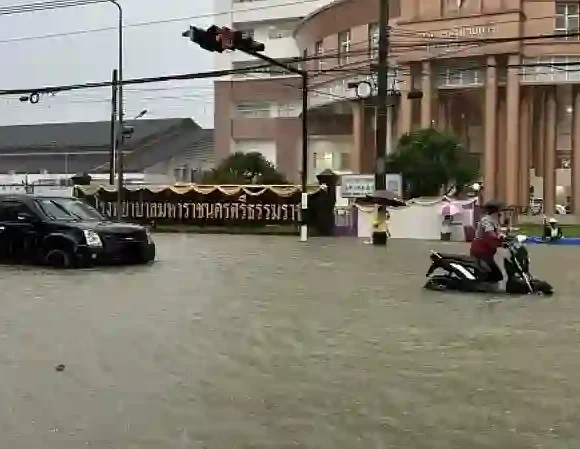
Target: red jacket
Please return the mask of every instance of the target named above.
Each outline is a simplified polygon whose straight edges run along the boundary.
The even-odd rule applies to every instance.
[[[471,257],[492,257],[496,254],[497,250],[501,245],[502,241],[499,234],[499,228],[490,215],[483,216],[478,224],[475,237],[471,244],[470,253]]]

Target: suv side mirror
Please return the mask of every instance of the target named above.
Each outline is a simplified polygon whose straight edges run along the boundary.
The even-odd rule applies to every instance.
[[[22,213],[18,213],[17,217],[18,221],[23,222],[28,222],[28,223],[36,221],[35,220],[35,218],[32,214],[24,212]]]

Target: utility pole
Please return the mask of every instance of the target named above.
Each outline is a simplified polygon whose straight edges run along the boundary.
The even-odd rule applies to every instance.
[[[119,125],[118,134],[118,142],[116,146],[117,186],[117,217],[118,221],[122,221],[123,217],[123,194],[124,184],[123,161],[124,133],[124,99],[123,84],[124,80],[123,69],[123,62],[124,58],[123,51],[123,10],[120,4],[117,0],[106,0],[116,5],[119,13],[118,18],[118,96],[117,100],[118,104],[118,121]]]
[[[386,161],[387,139],[388,134],[387,129],[390,119],[388,110],[389,84],[388,74],[389,68],[388,56],[389,52],[389,36],[390,32],[389,25],[390,12],[389,7],[389,0],[379,0],[379,29],[378,62],[377,91],[376,136],[376,156],[375,179],[375,191],[386,190]]]
[[[115,185],[116,162],[115,158],[116,154],[118,138],[119,133],[117,124],[118,96],[117,98],[118,88],[118,70],[114,69],[112,76],[111,112],[110,135],[109,173],[109,181],[110,185]]]
[[[308,238],[308,195],[307,191],[308,167],[308,71],[296,68],[290,65],[282,63],[261,53],[265,50],[264,44],[256,41],[251,36],[246,36],[243,32],[230,29],[226,27],[219,27],[213,25],[205,30],[192,26],[182,33],[182,37],[188,38],[206,51],[222,53],[227,50],[239,51],[255,57],[274,66],[282,68],[286,71],[301,76],[302,106],[301,122],[302,138],[301,207],[300,240],[304,243]]]

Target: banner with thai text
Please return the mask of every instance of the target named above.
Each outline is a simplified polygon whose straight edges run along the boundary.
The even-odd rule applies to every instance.
[[[301,190],[293,186],[199,186],[173,187],[158,189],[150,188],[128,189],[123,192],[123,218],[129,221],[160,224],[221,225],[247,225],[290,224],[299,223],[301,218]],[[103,214],[112,217],[117,216],[117,191],[102,188],[94,189],[83,187],[77,187],[77,195],[85,199]],[[317,188],[309,192],[309,203],[315,205],[318,197],[326,195],[325,189]]]

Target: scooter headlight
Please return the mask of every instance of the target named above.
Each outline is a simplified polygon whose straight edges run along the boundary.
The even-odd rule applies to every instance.
[[[86,242],[89,247],[102,247],[103,245],[102,241],[98,233],[92,230],[85,230],[83,231]]]

